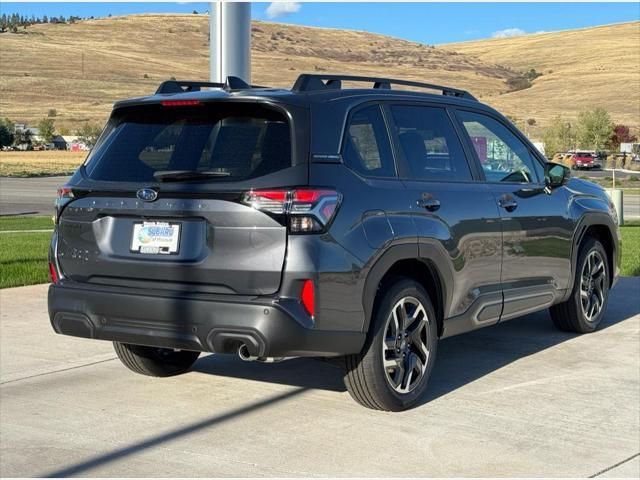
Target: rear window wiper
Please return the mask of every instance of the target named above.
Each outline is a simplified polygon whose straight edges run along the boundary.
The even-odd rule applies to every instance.
[[[205,171],[183,170],[164,170],[162,171],[156,171],[153,175],[155,180],[160,181],[185,181],[221,177],[226,177],[230,176],[230,172],[220,171]]]

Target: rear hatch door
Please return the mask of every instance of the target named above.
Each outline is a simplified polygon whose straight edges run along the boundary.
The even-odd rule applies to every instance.
[[[57,256],[63,275],[76,282],[208,293],[260,295],[275,293],[279,288],[287,247],[286,221],[259,211],[242,202],[244,192],[252,189],[307,184],[308,174],[303,142],[295,140],[295,123],[291,112],[270,105],[234,102],[214,102],[166,106],[159,104],[129,107],[114,112],[101,138],[84,165],[73,177],[71,183],[75,198],[65,206],[59,218]],[[305,111],[296,111],[298,122],[304,122]]]

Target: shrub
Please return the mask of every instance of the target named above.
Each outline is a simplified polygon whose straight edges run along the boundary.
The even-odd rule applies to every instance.
[[[524,77],[515,77],[507,80],[506,83],[509,88],[508,92],[513,92],[523,90],[531,87],[532,85],[530,80]]]
[[[537,72],[536,70],[532,68],[527,72],[524,73],[523,76],[525,78],[531,81],[532,81],[541,76],[542,76],[542,73]]]
[[[50,117],[56,117],[57,115],[57,110],[54,108],[49,108],[47,116]]]

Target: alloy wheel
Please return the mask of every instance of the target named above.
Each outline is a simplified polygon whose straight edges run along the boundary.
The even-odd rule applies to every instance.
[[[429,320],[426,309],[417,298],[408,296],[397,302],[391,311],[386,322],[385,333],[382,346],[383,352],[383,364],[387,381],[396,392],[403,394],[409,393],[419,385],[425,374],[429,358],[428,335],[428,328]]]
[[[603,308],[605,300],[605,291],[606,269],[604,260],[600,252],[594,250],[589,253],[583,267],[581,275],[580,292],[580,299],[583,313],[587,322],[592,322],[599,314]]]

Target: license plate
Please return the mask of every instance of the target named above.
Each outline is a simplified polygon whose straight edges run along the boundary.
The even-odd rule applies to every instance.
[[[131,247],[131,251],[144,254],[173,254],[178,252],[180,232],[180,225],[176,223],[160,222],[142,222],[140,223],[134,223]]]

